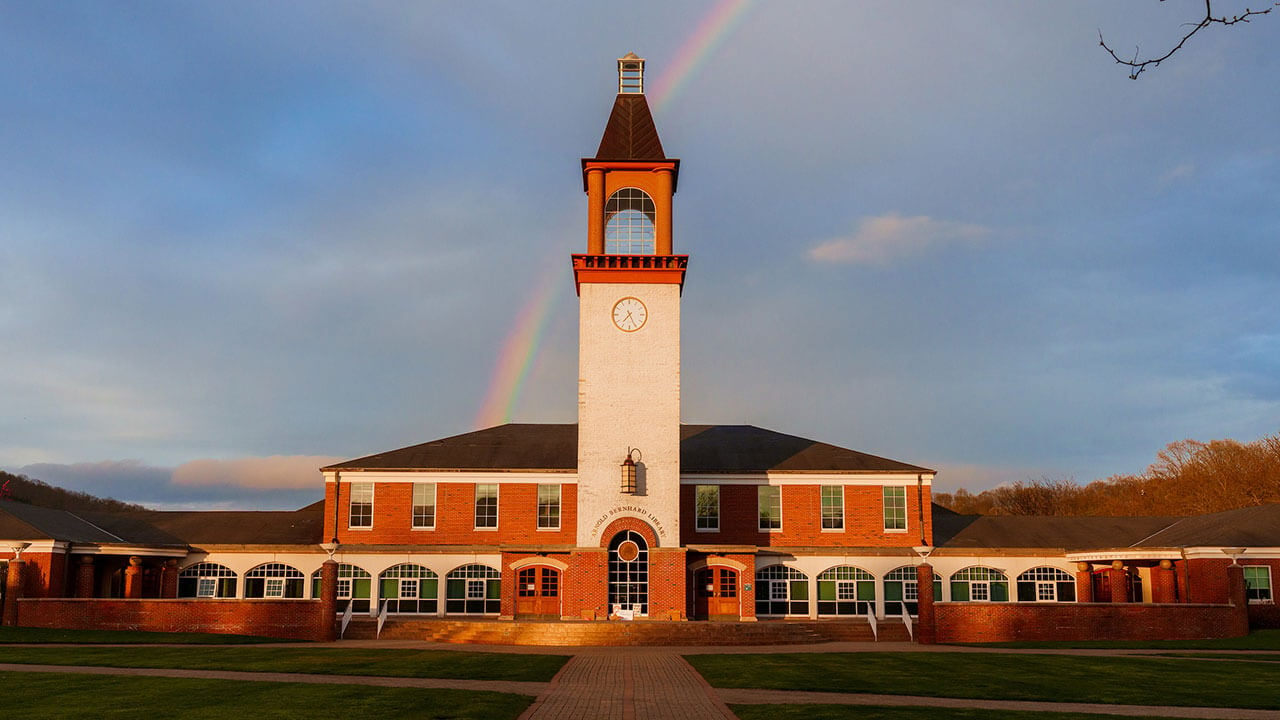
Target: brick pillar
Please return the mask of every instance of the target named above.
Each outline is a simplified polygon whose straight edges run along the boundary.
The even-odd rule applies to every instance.
[[[1244,578],[1243,567],[1234,562],[1226,568],[1229,603],[1234,607],[1232,622],[1234,626],[1231,631],[1231,635],[1236,637],[1248,635],[1250,630],[1247,593],[1247,588]]]
[[[178,594],[178,562],[175,558],[164,561],[161,572],[160,591],[160,597],[168,599],[176,598]]]
[[[23,597],[23,578],[26,562],[16,558],[9,561],[2,618],[4,626],[16,626],[18,622],[18,600]]]
[[[317,640],[328,642],[336,640],[336,629],[335,625],[338,603],[337,595],[338,575],[339,564],[331,558],[321,565],[321,611],[320,626],[317,630]]]
[[[1090,563],[1086,562],[1081,562],[1077,564],[1077,572],[1075,573],[1076,595],[1077,602],[1086,603],[1090,603],[1095,602],[1093,588],[1092,567]]]
[[[89,555],[81,555],[76,570],[76,598],[93,598],[95,595],[95,565],[93,556]]]
[[[743,562],[745,567],[741,572],[739,584],[740,606],[740,621],[752,622],[757,621],[755,606],[755,554],[733,555],[733,559]]]
[[[1177,603],[1176,579],[1171,560],[1162,560],[1157,567],[1151,568],[1151,588],[1152,602],[1159,604]]]
[[[125,570],[124,585],[124,597],[128,599],[139,599],[142,597],[143,579],[142,559],[136,555],[129,558],[128,565]]]
[[[1111,596],[1111,602],[1116,603],[1122,603],[1129,602],[1128,593],[1128,578],[1122,562],[1117,560],[1112,563],[1112,567],[1108,572],[1108,578],[1110,582]]]
[[[917,602],[918,606],[917,619],[915,630],[915,640],[921,644],[936,644],[937,640],[936,624],[934,608],[934,570],[931,564],[923,563],[917,567]]]

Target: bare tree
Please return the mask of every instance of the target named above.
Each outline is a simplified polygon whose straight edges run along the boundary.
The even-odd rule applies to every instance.
[[[1119,64],[1126,66],[1130,69],[1129,79],[1136,79],[1148,68],[1157,66],[1180,50],[1190,38],[1205,28],[1215,24],[1226,26],[1250,22],[1252,17],[1269,14],[1273,8],[1269,7],[1263,10],[1253,10],[1246,7],[1243,13],[1235,15],[1224,14],[1215,17],[1211,0],[1204,0],[1205,14],[1198,22],[1184,24],[1191,29],[1169,50],[1161,56],[1141,59],[1140,49],[1136,47],[1132,59],[1124,59],[1105,41],[1099,29],[1099,45]],[[1280,6],[1280,2],[1275,2],[1274,5]]]

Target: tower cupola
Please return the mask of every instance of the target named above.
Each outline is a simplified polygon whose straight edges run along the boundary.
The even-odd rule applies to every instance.
[[[618,59],[619,86],[618,94],[644,94],[643,81],[645,60],[629,52],[626,56]]]

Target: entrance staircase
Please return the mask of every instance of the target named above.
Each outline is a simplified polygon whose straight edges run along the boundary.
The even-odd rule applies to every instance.
[[[851,619],[810,621],[782,620],[741,623],[693,621],[685,622],[661,621],[513,621],[490,619],[388,619],[381,633],[381,639],[477,644],[552,646],[683,646],[811,644],[829,642],[874,642],[877,638],[865,619]],[[377,636],[376,621],[369,619],[352,620],[344,639],[373,639]],[[883,642],[909,642],[910,638],[904,625],[882,621],[878,629],[878,641]]]

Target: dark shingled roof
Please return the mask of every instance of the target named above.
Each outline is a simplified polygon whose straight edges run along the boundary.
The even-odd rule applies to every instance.
[[[1242,508],[1205,515],[1174,519],[1167,527],[1141,540],[1141,545],[1155,547],[1219,546],[1234,547],[1280,547],[1280,503],[1259,506]]]
[[[959,515],[937,505],[933,506],[934,540],[936,546],[956,549],[1053,548],[1071,551],[1097,549],[1137,548],[1230,547],[1280,547],[1280,503],[1190,517],[1002,516],[971,516]]]
[[[171,535],[190,545],[209,545],[213,544],[234,545],[311,545],[323,542],[324,507],[313,506],[295,511],[215,511],[159,512],[151,513],[148,519],[155,528]]]
[[[644,95],[628,93],[617,96],[594,160],[602,161],[662,161],[667,160],[648,105]]]
[[[72,542],[91,543],[118,543],[126,540],[68,511],[41,507],[18,502],[2,502],[0,506],[0,538],[16,540],[26,540],[49,539]]]
[[[840,472],[887,472],[934,473],[929,469],[748,425],[681,425],[681,469],[686,473]],[[574,471],[577,467],[577,424],[507,424],[331,465],[324,470],[493,470]]]

